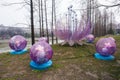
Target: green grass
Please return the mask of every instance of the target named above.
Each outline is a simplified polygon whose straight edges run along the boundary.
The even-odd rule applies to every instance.
[[[6,53],[0,54],[0,80],[119,80],[120,78],[120,36],[112,36],[116,39],[117,49],[117,50],[114,56],[115,56],[116,59],[112,61],[104,61],[95,59],[93,55],[94,55],[95,51],[95,44],[98,39],[99,39],[98,37],[94,43],[94,44],[89,44],[87,43],[81,46],[75,46],[71,47],[67,45],[63,46],[57,45],[52,45],[54,52],[53,59],[52,57],[53,64],[51,67],[46,70],[40,71],[36,70],[32,70],[29,65],[30,60],[29,53],[29,52],[25,54],[21,55],[11,55],[8,53]],[[105,35],[104,37],[106,37]]]

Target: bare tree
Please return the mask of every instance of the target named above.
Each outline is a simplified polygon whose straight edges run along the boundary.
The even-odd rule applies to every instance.
[[[54,6],[54,23],[56,27],[56,0],[54,2],[53,8]],[[58,40],[56,36],[56,43],[58,43]]]
[[[42,35],[44,38],[44,26],[43,15],[44,17],[43,12],[43,0],[41,0],[41,17],[42,23],[41,21],[42,25],[41,23],[42,27]]]
[[[42,36],[41,33],[42,35],[41,24],[41,2],[42,1],[38,0],[38,4],[39,14],[38,12],[39,16],[39,21],[40,33],[40,38]]]
[[[54,12],[53,14],[54,8],[54,1],[56,0],[52,0],[52,19],[51,26],[51,30],[52,40],[52,44],[54,44],[54,40],[53,29],[53,22],[54,24],[53,20]]]
[[[45,16],[46,28],[46,32],[48,33],[46,33],[48,41],[49,44],[49,36],[48,29],[48,25],[47,14],[47,10],[46,6],[47,8],[46,4],[46,0],[44,0],[45,12]]]
[[[33,2],[34,1],[30,0],[30,6],[31,12],[30,10],[31,16],[31,33],[32,39],[31,37],[32,41],[32,46],[35,42],[34,31],[34,22],[33,9]]]

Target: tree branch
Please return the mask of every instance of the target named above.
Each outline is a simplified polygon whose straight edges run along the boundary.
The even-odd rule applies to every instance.
[[[113,7],[120,6],[120,3],[112,5],[102,5],[102,4],[99,6],[97,7],[107,7],[105,8]]]
[[[3,6],[9,6],[13,5],[24,4],[26,2],[19,2],[15,3],[7,3],[1,5]]]
[[[82,10],[95,9],[101,7],[111,8],[112,7],[120,6],[120,3],[112,5],[106,5],[100,4],[96,6],[90,8],[80,9],[74,9],[77,10]]]

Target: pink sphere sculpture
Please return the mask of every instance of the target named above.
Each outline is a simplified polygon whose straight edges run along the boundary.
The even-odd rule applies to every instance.
[[[115,53],[116,49],[116,44],[114,40],[113,41],[114,37],[113,39],[109,38],[102,38],[99,40],[98,41],[96,44],[96,49],[97,53],[95,55],[96,58],[103,60],[114,60],[114,56],[112,55]]]
[[[33,45],[30,49],[30,56],[32,60],[38,64],[40,64],[44,63],[48,61],[52,58],[53,52],[53,51],[50,45],[47,43],[43,41],[39,42],[38,42]]]
[[[116,43],[112,40],[109,38],[103,38],[99,40],[96,44],[96,48],[97,52],[104,56],[106,56],[113,55],[115,53],[116,49]]]
[[[16,51],[20,51],[24,49],[26,47],[27,43],[26,39],[22,36],[21,35],[18,35],[14,36],[10,39],[9,44],[9,45],[11,49]]]
[[[30,56],[31,60],[30,65],[32,69],[41,70],[42,70],[46,69],[52,65],[52,60],[51,60],[53,53],[53,51],[50,45],[45,41],[46,39],[45,40],[42,38],[40,39],[43,39],[33,45],[30,49]]]
[[[95,38],[94,35],[90,34],[86,37],[86,39],[88,43],[92,43],[93,42]]]

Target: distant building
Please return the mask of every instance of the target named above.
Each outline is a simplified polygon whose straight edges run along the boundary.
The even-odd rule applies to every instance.
[[[22,27],[23,30],[27,33],[31,33],[31,28],[29,27]],[[38,28],[34,28],[34,32],[37,34],[41,33],[40,32],[40,29]]]
[[[0,40],[2,37],[2,39],[6,37],[7,38],[11,37],[12,36],[17,34],[27,36],[28,37],[29,36],[30,38],[31,32],[31,27],[18,27],[6,26],[1,24],[0,27]],[[40,37],[40,28],[38,27],[36,28],[34,28],[34,33],[36,37]],[[45,28],[44,30],[44,36],[48,35],[47,34],[47,30]],[[48,29],[48,33],[50,36],[51,33],[51,29]]]
[[[25,33],[31,33],[31,28],[29,27],[16,27],[10,26],[6,26],[2,24],[0,26],[0,31],[1,29],[5,29],[5,30],[9,28],[18,28],[22,29]],[[40,28],[34,28],[35,33],[37,33],[38,34],[40,30],[38,29]]]

